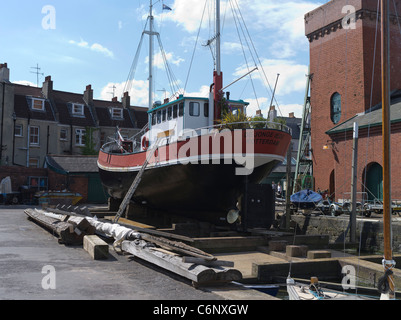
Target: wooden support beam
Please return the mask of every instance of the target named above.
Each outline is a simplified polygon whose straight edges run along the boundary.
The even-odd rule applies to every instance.
[[[148,242],[141,240],[134,241],[122,241],[122,250],[131,253],[137,257],[149,262],[192,281],[196,286],[204,283],[223,282],[238,281],[242,279],[242,275],[240,271],[233,269],[229,269],[222,267],[207,267],[202,265],[191,263],[182,262],[182,257],[157,250],[153,250],[153,248],[148,246]]]
[[[109,248],[108,244],[97,236],[95,235],[85,235],[83,241],[83,246],[84,250],[88,252],[91,257],[95,260],[98,260],[107,259],[109,255]]]
[[[73,245],[82,244],[84,235],[81,231],[76,232],[77,228],[74,224],[50,217],[39,211],[34,209],[27,209],[23,212],[31,219],[38,224],[50,231],[54,234],[59,237],[59,242],[65,244],[69,245]]]

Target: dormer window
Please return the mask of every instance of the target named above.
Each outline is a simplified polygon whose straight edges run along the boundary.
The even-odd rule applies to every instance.
[[[118,119],[122,120],[123,118],[123,109],[121,108],[117,108],[113,107],[108,110],[110,110],[111,118],[114,119]]]
[[[43,99],[33,98],[32,99],[32,110],[37,111],[42,111],[46,110],[44,108],[44,101]]]
[[[84,116],[84,105],[80,104],[77,104],[73,103],[72,105],[72,109],[71,109],[73,117],[74,116]]]

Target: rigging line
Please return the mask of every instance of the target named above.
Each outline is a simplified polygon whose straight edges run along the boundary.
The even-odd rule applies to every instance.
[[[127,80],[124,87],[123,94],[130,91],[132,87],[132,83],[134,79],[135,74],[138,61],[143,41],[144,35],[144,31],[141,36],[140,42],[138,46],[137,51],[134,58]]]
[[[163,46],[160,35],[158,33],[157,37],[159,45],[163,60],[167,75],[169,82],[170,87],[172,91],[172,93],[176,92],[180,92],[180,88],[177,85],[178,82],[168,62],[166,54],[164,49]]]
[[[187,85],[192,67],[193,62],[197,45],[199,38],[200,33],[204,17],[205,12],[206,10],[207,0],[205,0],[205,5],[203,11],[201,20],[198,31],[197,36],[195,43],[194,48],[191,59],[189,68],[186,79],[184,89],[184,93],[185,93]]]
[[[254,51],[261,70],[268,87],[269,87],[270,90],[272,95],[273,95],[273,89],[269,81],[262,64],[260,58],[258,54],[255,46],[253,42],[248,29],[246,25],[243,17],[241,12],[240,10],[240,15],[242,20],[251,43]],[[280,112],[281,113],[279,106],[279,104],[276,98],[274,98],[274,100],[276,103],[276,105]],[[237,5],[238,7],[238,2]],[[235,1],[237,0],[233,0]]]
[[[373,91],[375,75],[376,54],[377,46],[378,27],[379,21],[379,16],[380,0],[377,0],[376,22],[375,32],[374,49],[373,59],[372,72],[371,85],[370,100],[369,109],[373,108],[372,107],[373,101]],[[371,122],[371,118],[368,122],[368,126],[367,131],[368,133],[366,141],[365,163],[364,177],[364,181],[366,182],[367,176],[367,168],[368,154],[369,146],[370,132]],[[370,119],[373,115],[369,115]],[[371,110],[370,113],[372,113]],[[367,189],[366,186],[365,189]]]
[[[247,42],[245,34],[244,36],[244,31],[241,24],[240,25],[240,20],[237,24],[237,19],[239,20],[239,18],[236,13],[235,9],[231,1],[230,0],[230,4],[232,9],[233,17],[237,31],[242,50],[248,71],[250,71],[250,69],[244,48],[240,32],[240,28],[239,30],[238,25],[239,24],[243,34],[245,40],[249,49],[249,45]],[[254,93],[258,108],[260,111],[260,107],[255,88],[252,76],[250,74],[250,79],[251,83]],[[251,54],[252,58],[253,58],[252,52]],[[256,63],[254,67],[257,67]],[[239,12],[239,8],[237,8],[238,10]]]

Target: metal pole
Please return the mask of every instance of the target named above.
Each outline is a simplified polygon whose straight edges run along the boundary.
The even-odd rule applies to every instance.
[[[286,230],[290,230],[291,213],[290,198],[291,193],[292,189],[291,168],[292,167],[291,163],[293,144],[293,142],[291,142],[289,148],[287,152],[287,156],[286,177],[287,182],[286,191],[286,225],[285,223]]]
[[[221,30],[220,23],[220,0],[216,0],[216,72],[219,77],[221,73],[221,52],[220,46],[221,48],[220,41],[220,28]]]
[[[381,20],[381,60],[382,82],[382,128],[383,150],[383,222],[384,244],[384,256],[383,265],[385,270],[392,269],[394,265],[392,257],[392,242],[391,219],[391,190],[390,169],[391,165],[390,158],[390,114],[389,110],[390,98],[390,83],[389,60],[390,48],[389,19],[389,0],[381,0],[381,11],[382,15]],[[394,298],[394,284],[392,274],[388,278],[390,291],[389,296],[390,300]]]
[[[149,29],[149,110],[152,108],[153,104],[153,20],[154,18],[152,14],[153,5],[152,4],[152,0],[150,0],[150,9],[149,22],[150,26]]]
[[[350,218],[351,219],[350,234],[350,243],[356,243],[356,205],[357,185],[356,187],[357,179],[357,169],[358,147],[358,124],[354,121],[353,132],[353,145],[352,168],[352,173],[351,192],[351,196],[352,210]]]

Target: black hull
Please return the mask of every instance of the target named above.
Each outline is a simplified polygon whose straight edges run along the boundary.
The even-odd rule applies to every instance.
[[[185,165],[179,164],[149,169],[143,174],[141,182],[132,199],[136,203],[140,204],[145,203],[148,207],[176,214],[194,217],[200,220],[209,220],[206,216],[221,217],[225,217],[230,209],[235,208],[239,198],[244,192],[246,178],[251,183],[259,183],[272,171],[279,161],[272,161],[262,166],[255,168],[252,174],[248,176],[235,175],[235,169],[238,165],[216,164],[191,164]],[[110,196],[116,199],[122,199],[135,178],[138,172],[111,172],[99,169],[102,182]]]

